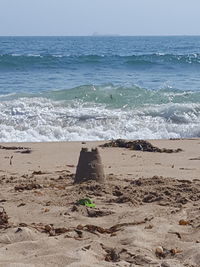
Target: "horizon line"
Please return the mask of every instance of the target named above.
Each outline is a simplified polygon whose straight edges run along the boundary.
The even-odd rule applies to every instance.
[[[199,37],[200,35],[200,34],[174,34],[164,35],[166,34],[160,35],[129,35],[111,34],[100,34],[96,35],[90,34],[92,35],[0,35],[0,37],[95,37],[93,38],[100,37]]]

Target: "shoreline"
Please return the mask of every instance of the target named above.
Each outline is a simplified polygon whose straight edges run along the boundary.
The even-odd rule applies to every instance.
[[[146,138],[136,139],[118,138],[111,139],[93,140],[76,140],[56,141],[28,141],[22,142],[24,141],[14,142],[16,141],[9,142],[11,141],[5,142],[0,142],[0,145],[9,144],[24,144],[28,143],[32,144],[43,143],[70,143],[68,142],[77,143],[83,142],[92,143],[97,143],[108,142],[112,140],[119,140],[119,139],[127,141],[141,140],[150,141],[148,142],[155,141],[166,141],[187,140],[200,140],[200,137],[190,137],[186,138],[166,138],[150,139]]]
[[[180,148],[180,149],[184,150],[178,153],[164,153],[140,151],[123,148],[113,147],[103,148],[98,146],[109,142],[107,141],[88,141],[46,142],[40,142],[0,143],[0,145],[7,147],[19,147],[21,146],[30,149],[30,153],[23,153],[23,151],[17,150],[10,150],[0,149],[0,155],[2,158],[0,165],[1,170],[7,173],[18,172],[22,174],[25,173],[30,173],[30,170],[42,170],[42,169],[54,171],[60,168],[66,168],[66,165],[73,165],[72,171],[75,173],[77,163],[80,151],[82,147],[87,147],[90,149],[95,147],[99,147],[100,152],[105,168],[106,175],[112,172],[117,175],[120,174],[127,177],[131,174],[137,176],[145,177],[157,175],[164,176],[168,175],[170,177],[179,179],[188,179],[189,174],[193,178],[199,178],[200,169],[198,160],[190,160],[199,157],[198,147],[200,147],[200,138],[194,139],[175,139],[171,140],[167,139],[148,140],[150,143],[159,148],[176,149]],[[11,155],[12,157],[12,165],[9,164]]]
[[[93,140],[78,140],[56,141],[37,141],[13,142],[0,142],[0,146],[8,145],[9,146],[15,146],[18,144],[57,144],[61,143],[65,144],[69,143],[80,144],[99,144],[106,143],[112,141],[118,140],[131,141],[142,140],[154,143],[170,142],[177,141],[196,141],[194,140],[200,141],[200,137],[196,137],[192,138],[172,138],[166,139],[168,138],[158,139],[143,139],[145,138],[137,139],[133,139],[119,138],[111,139]]]

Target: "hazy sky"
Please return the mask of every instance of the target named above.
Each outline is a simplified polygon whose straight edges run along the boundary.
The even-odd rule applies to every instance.
[[[94,31],[103,34],[138,35],[200,35],[200,0],[0,0],[0,35],[91,35]]]

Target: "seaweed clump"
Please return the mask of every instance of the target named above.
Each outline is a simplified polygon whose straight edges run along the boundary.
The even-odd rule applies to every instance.
[[[143,140],[128,141],[121,139],[115,139],[117,140],[112,140],[109,142],[99,146],[104,147],[114,147],[127,148],[133,150],[144,151],[151,152],[168,153],[177,153],[183,150],[179,148],[177,149],[171,149],[163,148],[161,149],[157,147],[152,145],[150,142]]]

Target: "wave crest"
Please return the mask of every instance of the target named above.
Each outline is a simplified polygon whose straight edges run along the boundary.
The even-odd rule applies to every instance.
[[[112,55],[100,55],[96,54],[84,55],[61,55],[29,54],[25,55],[15,54],[2,54],[0,57],[0,69],[7,69],[20,68],[18,69],[29,68],[31,69],[38,68],[46,69],[51,68],[65,68],[71,65],[75,65],[79,64],[90,65],[103,64],[108,66],[113,63],[118,64],[125,67],[145,67],[161,65],[177,65],[200,66],[200,54],[188,54],[184,55],[168,54],[154,54],[132,55],[128,56]]]

